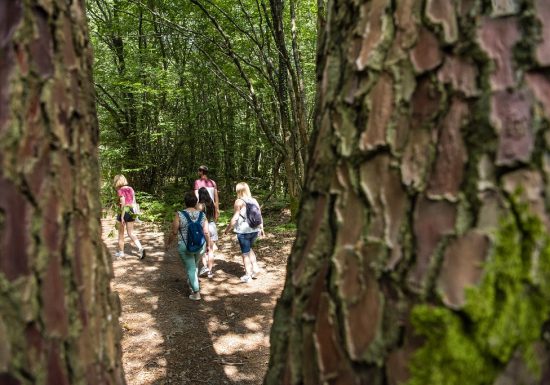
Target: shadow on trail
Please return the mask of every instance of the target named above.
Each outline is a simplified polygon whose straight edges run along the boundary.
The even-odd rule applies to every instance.
[[[232,261],[228,261],[220,259],[216,259],[216,266],[215,270],[218,274],[224,273],[230,277],[234,277],[238,278],[244,274],[243,270],[242,263],[237,263]]]
[[[147,258],[141,261],[137,259],[135,250],[127,246],[127,258],[114,261],[115,278],[113,286],[120,296],[122,307],[121,323],[123,328],[123,360],[128,384],[231,384],[258,385],[262,383],[269,357],[269,336],[272,320],[272,312],[283,285],[286,257],[279,257],[281,253],[265,252],[271,247],[268,240],[260,242],[258,249],[259,263],[264,269],[264,274],[249,284],[241,284],[239,278],[243,272],[238,246],[228,237],[220,241],[213,279],[200,278],[202,301],[190,301],[185,271],[175,249],[164,253],[163,247],[164,241],[162,233],[140,229],[138,233],[148,252]],[[113,252],[116,239],[107,242]]]

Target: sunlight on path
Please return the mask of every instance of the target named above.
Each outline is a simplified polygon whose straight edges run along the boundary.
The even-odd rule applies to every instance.
[[[272,311],[284,284],[286,260],[293,239],[289,233],[284,237],[269,237],[258,244],[259,265],[264,269],[264,274],[249,284],[240,283],[239,278],[243,273],[239,249],[233,236],[222,238],[218,245],[213,279],[200,278],[202,301],[196,302],[189,300],[184,269],[174,249],[164,252],[163,245],[164,236],[157,228],[146,224],[138,224],[136,233],[147,250],[147,259],[139,261],[135,247],[126,244],[124,259],[113,259],[114,278],[112,288],[119,294],[122,310],[121,314],[123,361],[127,383],[131,385],[154,384],[231,384],[258,385],[262,384],[269,357],[269,334],[272,322]],[[102,220],[105,241],[112,256],[116,250],[116,233],[113,219]]]

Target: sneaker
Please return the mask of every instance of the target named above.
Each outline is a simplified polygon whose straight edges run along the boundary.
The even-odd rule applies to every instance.
[[[249,275],[245,275],[240,277],[240,281],[244,283],[247,283],[252,281],[252,277]]]
[[[124,256],[124,252],[119,251],[117,252],[116,252],[114,256],[116,257],[114,258],[123,258]]]
[[[209,271],[209,269],[205,266],[203,266],[200,271],[199,274],[199,276],[202,276],[208,273]]]
[[[144,248],[142,248],[138,250],[139,259],[144,259],[146,255],[146,252]]]
[[[192,301],[193,300],[197,301],[201,299],[200,292],[196,292],[189,295],[189,297]]]
[[[207,276],[209,279],[213,278],[213,271],[209,270]]]

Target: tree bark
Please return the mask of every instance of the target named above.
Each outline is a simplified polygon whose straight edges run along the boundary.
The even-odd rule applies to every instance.
[[[101,238],[97,151],[98,135],[92,78],[92,61],[83,3],[55,0],[47,2],[13,0],[0,2],[0,220],[0,384],[125,384],[121,360],[118,297],[110,291],[111,262]]]
[[[544,0],[522,3],[496,0],[489,3],[443,0],[328,1],[327,24],[320,46],[322,71],[316,121],[300,209],[297,238],[289,260],[285,287],[275,311],[271,340],[271,358],[265,384],[517,384],[548,384],[550,380],[550,288],[545,277],[550,270],[550,155],[548,150],[550,143],[550,4]]]

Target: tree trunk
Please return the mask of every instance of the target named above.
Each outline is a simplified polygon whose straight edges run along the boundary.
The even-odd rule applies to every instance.
[[[270,0],[270,5],[274,38],[277,49],[278,60],[277,87],[278,113],[283,134],[285,145],[287,149],[284,162],[286,175],[290,198],[290,208],[293,219],[296,217],[304,165],[300,150],[302,146],[299,133],[298,121],[291,122],[289,110],[288,70],[290,61],[286,47],[283,18],[283,0]]]
[[[110,291],[111,262],[101,238],[97,151],[98,131],[93,93],[92,62],[83,3],[54,0],[49,2],[12,0],[0,2],[0,316],[0,384],[125,384],[121,362],[118,297]]]
[[[295,97],[295,108],[293,108],[293,113],[300,136],[300,146],[301,158],[305,164],[307,160],[307,150],[310,131],[308,127],[308,114],[306,106],[308,105],[305,89],[304,75],[302,65],[302,56],[298,41],[298,32],[296,10],[296,0],[289,0],[290,15],[292,44],[292,51],[294,70],[290,67],[289,73],[293,74],[291,83]],[[303,176],[303,165],[301,174]]]
[[[550,153],[550,75],[550,3],[544,0],[523,3],[497,0],[490,2],[439,0],[376,0],[368,1],[328,1],[328,19],[322,41],[322,75],[318,111],[301,204],[297,238],[289,261],[285,288],[277,306],[271,338],[271,359],[265,383],[270,384],[480,384],[550,384],[550,285],[547,278],[550,271]]]

